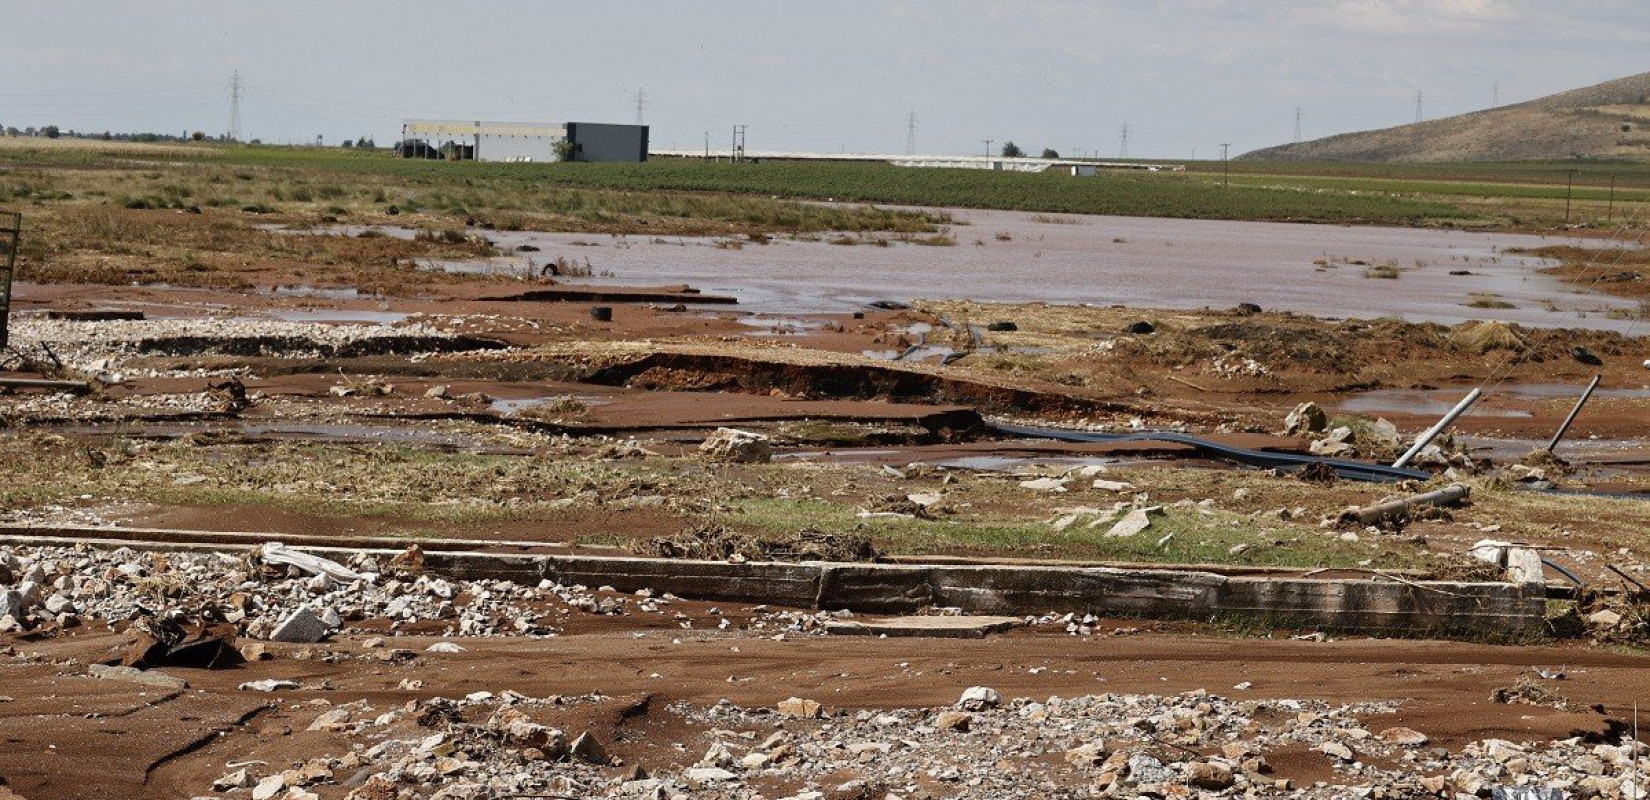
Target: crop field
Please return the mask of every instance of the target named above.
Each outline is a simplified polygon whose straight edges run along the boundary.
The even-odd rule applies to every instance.
[[[1195,174],[1117,172],[1100,178],[1075,179],[1063,174],[1033,174],[952,169],[913,169],[873,163],[710,163],[666,159],[642,164],[530,164],[456,163],[399,159],[385,151],[279,147],[220,147],[204,144],[192,150],[200,167],[252,175],[241,180],[274,179],[297,183],[387,186],[382,204],[463,214],[486,210],[587,214],[595,207],[608,207],[613,215],[653,210],[667,217],[713,216],[723,221],[770,225],[776,229],[818,230],[821,224],[848,230],[910,230],[893,219],[777,219],[773,200],[782,199],[1015,210],[1051,213],[1413,225],[1449,223],[1476,215],[1449,203],[1365,193],[1313,191],[1299,187],[1223,186]],[[176,152],[119,154],[114,149],[58,148],[37,151],[0,148],[0,163],[64,167],[154,166],[179,163]],[[598,198],[553,189],[602,191]],[[714,209],[685,207],[684,195]],[[707,196],[740,196],[734,203],[703,199]],[[255,198],[278,207],[283,197]]]

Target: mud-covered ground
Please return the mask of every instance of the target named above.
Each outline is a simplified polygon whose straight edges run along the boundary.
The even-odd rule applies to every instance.
[[[501,250],[498,233],[426,210],[407,213],[430,233],[413,238],[280,232],[247,216],[288,224],[359,213],[358,191],[271,212],[96,202],[95,175],[27,179],[44,221],[26,255],[1,377],[79,381],[85,393],[23,387],[0,395],[0,526],[0,593],[15,590],[19,613],[0,613],[0,797],[410,797],[559,796],[819,797],[1282,796],[1443,796],[1521,782],[1610,797],[1639,796],[1622,732],[1645,685],[1644,618],[1619,590],[1650,579],[1646,349],[1629,314],[1610,317],[1613,329],[1317,318],[1265,308],[1175,309],[977,302],[945,297],[839,313],[745,308],[687,286],[615,286],[624,276],[583,275],[580,245],[558,252]],[[1213,625],[1043,616],[1008,634],[970,642],[829,637],[815,612],[620,595],[597,587],[433,586],[430,575],[344,586],[244,569],[248,546],[227,547],[222,558],[40,551],[26,537],[99,528],[288,534],[310,543],[391,545],[459,538],[480,549],[751,557],[830,543],[836,556],[937,557],[1337,570],[1337,574],[1493,579],[1498,571],[1466,552],[1483,538],[1530,545],[1587,585],[1580,604],[1554,600],[1554,617],[1614,608],[1624,619],[1554,624],[1567,638],[1520,645],[1339,639],[1228,619]],[[1178,431],[1243,448],[1387,462],[1471,388],[1487,397],[1416,463],[1433,478],[1386,485],[1244,467],[1184,444],[1152,440],[1072,443],[1005,433],[999,423],[1111,432]],[[163,666],[189,689],[90,676],[171,611],[194,623],[228,615],[249,661],[222,670]],[[940,215],[795,216],[798,236],[831,219],[900,229],[844,254],[891,246],[942,265],[953,245],[920,244]],[[1472,488],[1467,502],[1372,528],[1342,523],[1343,510],[1454,483]],[[297,603],[322,600],[342,609],[335,633],[316,645],[267,644],[268,629]],[[722,233],[760,257],[751,224],[726,218],[670,222],[679,233]],[[179,185],[269,192],[270,174],[204,171]],[[1592,375],[1601,387],[1552,457],[1537,453]],[[701,449],[726,427],[766,437],[741,459]],[[166,176],[121,171],[132,198],[165,197]],[[455,272],[451,264],[516,259],[558,270]],[[517,223],[593,232],[612,221],[569,215]],[[949,716],[965,690],[980,685],[1001,697]],[[790,697],[819,702],[819,716],[779,711]],[[295,681],[270,693],[240,686],[268,679]],[[603,754],[572,745],[587,730]]]

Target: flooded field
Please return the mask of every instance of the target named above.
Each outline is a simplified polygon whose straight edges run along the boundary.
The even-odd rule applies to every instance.
[[[1076,303],[1174,308],[1229,307],[1242,302],[1328,317],[1399,317],[1452,324],[1471,319],[1495,319],[1528,325],[1627,329],[1633,302],[1575,289],[1537,271],[1552,262],[1506,254],[1505,250],[1568,243],[1557,237],[1438,230],[1091,216],[1048,217],[1017,212],[954,210],[951,246],[926,246],[883,239],[827,236],[816,240],[773,238],[763,243],[716,238],[599,236],[586,233],[482,232],[513,256],[438,265],[447,269],[531,275],[559,257],[591,266],[595,277],[570,279],[578,283],[637,285],[688,283],[714,294],[734,294],[745,309],[767,313],[839,312],[873,301],[967,297],[978,301]],[[411,237],[411,230],[381,228],[386,233]]]

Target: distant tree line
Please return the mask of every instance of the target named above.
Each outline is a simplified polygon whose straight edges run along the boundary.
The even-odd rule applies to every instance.
[[[175,134],[147,132],[78,131],[71,129],[63,129],[56,125],[46,125],[41,127],[30,126],[21,128],[14,126],[0,126],[0,134],[11,137],[39,137],[52,139],[65,138],[108,141],[137,142],[147,143],[204,141],[229,142],[227,135],[210,135],[202,131],[187,131]],[[343,140],[342,147],[376,148],[373,138],[363,136],[355,140]],[[261,140],[253,139],[250,144],[261,144]]]
[[[1026,151],[1011,140],[1004,142],[1001,148],[1001,156],[1005,158],[1020,158],[1027,157]],[[1057,151],[1051,148],[1044,148],[1041,153],[1040,158],[1045,159],[1059,159],[1060,155]]]

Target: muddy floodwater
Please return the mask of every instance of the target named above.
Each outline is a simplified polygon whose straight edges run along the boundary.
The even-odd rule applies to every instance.
[[[688,283],[708,293],[736,295],[745,310],[768,313],[839,312],[876,300],[959,299],[1005,302],[1035,301],[1170,308],[1228,307],[1244,302],[1327,317],[1399,317],[1448,323],[1491,318],[1528,325],[1627,329],[1632,302],[1574,288],[1538,272],[1553,262],[1506,254],[1507,249],[1582,242],[1566,238],[1443,230],[950,210],[952,246],[930,246],[894,241],[883,247],[859,237],[823,236],[811,241],[776,237],[766,244],[712,237],[662,237],[480,231],[512,256],[483,261],[442,264],[444,268],[526,274],[559,257],[590,266],[595,276],[566,280],[578,284],[653,285]],[[1398,278],[1369,277],[1369,267],[1395,267]],[[381,229],[390,234],[411,235],[407,230]],[[850,238],[861,244],[832,244]]]

